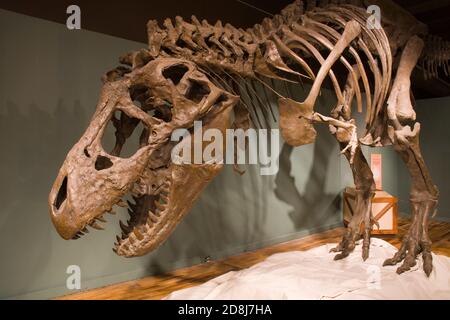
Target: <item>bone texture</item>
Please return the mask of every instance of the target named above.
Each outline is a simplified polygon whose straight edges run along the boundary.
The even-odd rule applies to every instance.
[[[449,43],[426,33],[428,28],[393,2],[387,0],[357,1],[301,1],[297,0],[277,14],[246,30],[218,21],[213,24],[193,16],[188,22],[179,17],[164,20],[162,25],[152,19],[147,25],[148,47],[120,57],[121,65],[103,75],[103,89],[93,118],[84,134],[68,153],[49,195],[50,216],[59,234],[66,239],[78,239],[91,229],[103,229],[104,213],[112,213],[115,205],[128,208],[130,219],[119,224],[122,230],[113,249],[117,254],[128,257],[143,255],[159,246],[171,233],[193,205],[209,182],[219,173],[223,166],[218,156],[213,162],[194,164],[172,162],[171,153],[178,146],[195,146],[190,135],[177,142],[170,139],[176,129],[196,130],[193,123],[201,119],[204,129],[212,128],[224,132],[227,128],[272,127],[278,125],[286,143],[297,146],[314,142],[316,135],[314,125],[327,125],[352,169],[357,195],[357,210],[341,241],[333,251],[338,252],[336,259],[344,258],[352,252],[358,239],[363,238],[363,260],[369,256],[370,233],[373,222],[369,204],[375,190],[373,175],[361,150],[361,145],[376,146],[393,145],[404,161],[412,177],[411,199],[413,215],[413,224],[397,254],[384,264],[404,263],[397,269],[400,274],[415,265],[418,254],[423,256],[425,274],[430,275],[432,267],[427,221],[436,208],[438,195],[420,151],[419,141],[420,125],[416,120],[411,92],[411,73],[417,64],[422,65],[426,78],[449,75]],[[321,92],[327,85],[334,91],[337,101],[328,116],[316,112],[315,107]],[[370,28],[367,24],[369,16],[366,10],[368,4],[380,5],[383,16],[381,28]],[[105,150],[101,142],[109,122],[115,128],[115,144],[112,150]],[[139,148],[130,156],[123,155],[128,142],[139,127]],[[365,112],[365,132],[358,138],[354,111]],[[302,101],[292,95],[295,87],[307,90],[306,98]],[[235,165],[236,172],[243,174],[244,170]],[[278,114],[272,107],[278,102]]]

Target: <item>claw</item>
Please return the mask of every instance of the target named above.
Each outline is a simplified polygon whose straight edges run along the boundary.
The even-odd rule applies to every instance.
[[[393,258],[388,258],[390,259],[386,259],[383,264],[383,266],[391,266],[396,264],[398,262],[394,262]]]
[[[425,274],[426,272],[427,277],[429,277],[431,273],[433,268],[432,261],[431,249],[430,246],[424,246],[422,254],[423,260],[423,267]]]
[[[363,261],[365,261],[367,260],[369,256],[370,240],[370,230],[366,230],[364,234],[363,246],[362,251],[362,255]]]
[[[347,257],[348,256],[350,252],[346,251],[348,252],[343,252],[336,255],[334,258],[335,262],[337,260],[340,260]]]
[[[412,255],[408,255],[407,259],[406,257],[402,265],[396,270],[397,274],[400,274],[410,270],[410,269],[416,265],[416,261],[415,256]]]
[[[406,235],[402,243],[401,247],[395,255],[391,258],[385,260],[382,266],[391,266],[395,265],[403,260],[402,265],[396,269],[397,274],[401,274],[408,271],[416,265],[417,254],[419,253],[419,248],[422,248],[423,266],[423,270],[428,277],[431,273],[433,268],[432,263],[431,246],[425,242],[416,240],[412,237],[410,235]]]
[[[369,249],[367,248],[363,248],[362,256],[364,262],[365,261],[368,259],[369,255]]]

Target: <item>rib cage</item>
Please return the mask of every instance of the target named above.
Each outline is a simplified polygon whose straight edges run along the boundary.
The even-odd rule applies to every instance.
[[[444,72],[445,76],[450,77],[450,67],[449,63],[450,59],[450,41],[446,41],[437,36],[429,35],[425,39],[425,52],[424,52],[421,64],[424,71],[424,75],[425,79],[434,78],[438,78],[439,74],[438,73],[440,68]]]
[[[249,97],[242,103],[251,112],[253,123],[259,126],[269,126],[269,113],[274,119],[274,113],[268,101],[270,95],[285,96],[290,94],[286,88],[283,93],[276,89],[273,80],[279,80],[298,83],[307,78],[314,81],[315,73],[305,60],[314,58],[321,64],[340,36],[346,23],[353,19],[361,24],[363,33],[348,51],[348,57],[341,56],[340,60],[354,80],[355,86],[355,94],[358,111],[363,111],[363,101],[361,92],[365,92],[366,126],[369,131],[387,96],[392,72],[392,59],[388,40],[383,30],[371,30],[366,27],[367,15],[364,9],[348,4],[348,1],[296,1],[271,19],[265,18],[262,23],[246,30],[236,28],[229,24],[223,26],[220,20],[213,26],[205,20],[200,22],[194,15],[189,23],[178,17],[165,20],[162,28],[152,19],[147,26],[149,45],[148,54],[153,58],[160,56],[178,57],[193,61],[212,77],[218,85],[239,95]],[[332,69],[329,74],[339,104],[344,102],[344,94]],[[263,86],[264,99],[257,94],[258,86]],[[361,77],[359,81],[351,65],[355,64]],[[368,71],[372,73],[371,77],[374,81],[369,81]],[[352,1],[357,5],[362,1]]]

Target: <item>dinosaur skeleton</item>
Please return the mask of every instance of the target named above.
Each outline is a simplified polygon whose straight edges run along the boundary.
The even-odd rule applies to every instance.
[[[50,216],[59,234],[66,239],[77,239],[88,231],[87,226],[102,230],[103,214],[112,212],[114,205],[129,207],[130,220],[119,225],[123,231],[113,249],[117,254],[129,257],[143,255],[163,242],[191,207],[209,181],[215,177],[223,165],[219,163],[177,164],[171,162],[170,153],[176,143],[170,140],[171,133],[178,128],[192,129],[194,121],[201,120],[204,128],[214,128],[223,131],[229,128],[269,127],[277,120],[286,144],[298,146],[314,142],[316,135],[314,123],[327,124],[351,166],[357,192],[356,211],[341,241],[335,249],[337,260],[348,256],[358,239],[363,238],[363,260],[369,256],[370,233],[373,223],[370,207],[375,188],[372,172],[361,150],[361,144],[372,146],[393,145],[404,161],[412,177],[411,198],[413,221],[398,253],[384,264],[404,263],[397,270],[400,274],[415,265],[418,254],[422,253],[425,273],[429,275],[432,270],[428,218],[437,206],[438,192],[430,177],[419,147],[420,124],[416,121],[410,93],[410,75],[420,58],[427,76],[436,76],[439,65],[448,73],[449,45],[427,35],[427,27],[389,0],[369,1],[379,6],[383,15],[382,28],[372,29],[367,26],[367,4],[363,1],[297,1],[287,7],[279,14],[247,30],[239,29],[219,21],[214,25],[193,17],[189,23],[180,17],[165,20],[162,28],[156,21],[149,21],[147,26],[149,42],[148,48],[127,54],[120,59],[122,65],[106,74],[100,100],[89,127],[68,154],[49,195]],[[328,116],[314,112],[314,106],[327,78],[338,100]],[[144,125],[139,139],[139,149],[129,158],[121,156],[124,145],[139,124]],[[109,153],[102,148],[101,140],[109,121],[115,126],[116,145]],[[366,133],[358,140],[351,102],[355,99],[357,112],[365,111]],[[294,101],[290,91],[296,85],[303,86],[306,81],[312,85],[304,102]],[[273,110],[270,100],[278,100],[279,115]],[[179,143],[192,144],[191,136],[187,136]],[[130,193],[134,200],[125,204],[124,199]],[[343,73],[347,77],[343,86],[340,77]]]

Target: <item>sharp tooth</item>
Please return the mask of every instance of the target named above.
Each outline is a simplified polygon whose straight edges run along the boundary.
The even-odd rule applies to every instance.
[[[102,217],[104,216],[98,216],[100,217],[96,217],[96,219],[102,222],[108,222]]]
[[[92,227],[98,230],[103,230],[105,229],[96,222],[93,222],[91,225]]]
[[[122,240],[123,240],[127,238],[128,237],[127,234],[123,233],[122,234],[121,236]]]
[[[156,214],[151,211],[149,211],[149,217],[152,222],[155,223],[158,221]]]
[[[136,227],[133,231],[134,234],[138,240],[142,240],[144,236],[142,234]]]
[[[116,239],[119,244],[121,240],[121,238],[120,237],[116,235]]]
[[[166,204],[169,203],[169,199],[166,195],[160,194],[160,197]]]
[[[89,231],[86,226],[82,231],[85,233],[89,233]]]
[[[134,216],[136,214],[131,210],[129,209],[127,210],[130,216]]]
[[[115,248],[112,248],[113,252],[115,252],[117,255],[117,250],[118,252],[117,248],[113,247]]]
[[[81,238],[77,235],[76,235],[71,239],[78,239]]]
[[[159,202],[160,201],[155,201],[155,206],[162,211],[165,209],[165,205]]]
[[[126,207],[127,205],[121,198],[117,203],[117,205],[122,207]]]
[[[132,203],[133,202],[131,202],[127,200],[128,205],[131,209],[132,211],[136,211],[137,205]]]
[[[122,221],[119,221],[120,228],[121,228],[123,232],[127,234],[130,233],[131,230],[131,226],[130,228],[127,224],[126,226]]]

